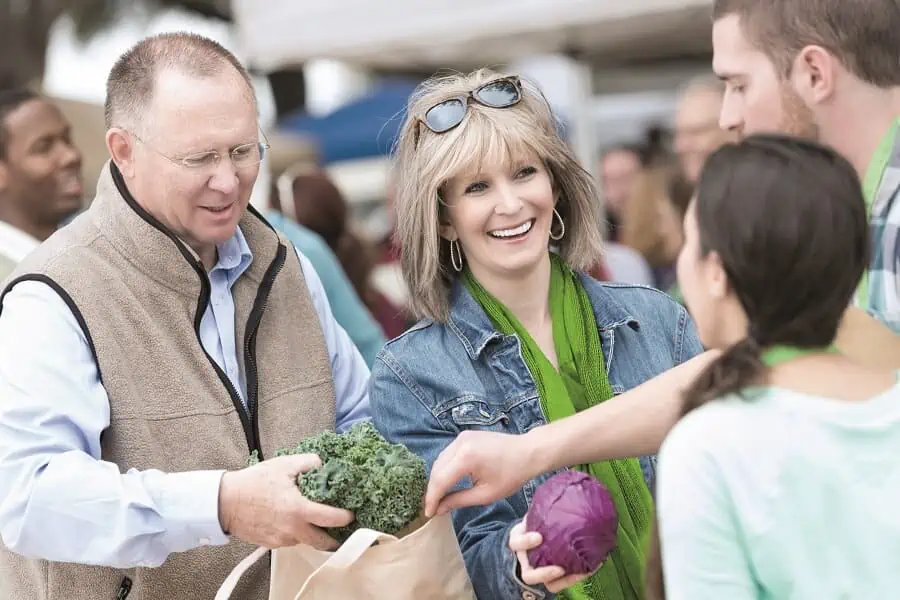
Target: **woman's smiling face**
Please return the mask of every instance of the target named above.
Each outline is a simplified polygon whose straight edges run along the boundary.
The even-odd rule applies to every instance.
[[[441,196],[446,208],[446,220],[441,233],[445,239],[458,241],[464,258],[475,276],[482,282],[492,277],[526,276],[546,258],[555,202],[555,196],[550,175],[542,161],[532,152],[519,158],[482,164],[478,172],[461,173],[448,181],[442,188]]]

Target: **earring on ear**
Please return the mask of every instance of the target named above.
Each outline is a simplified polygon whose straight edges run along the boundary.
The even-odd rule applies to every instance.
[[[463,268],[463,259],[462,252],[457,240],[455,239],[449,241],[451,263],[455,271],[461,272]]]
[[[554,219],[558,221],[560,225],[560,229],[558,234],[553,234],[553,223],[551,220],[550,234],[550,238],[555,241],[559,241],[564,237],[565,233],[565,224],[561,216],[555,208],[553,210],[553,215]]]

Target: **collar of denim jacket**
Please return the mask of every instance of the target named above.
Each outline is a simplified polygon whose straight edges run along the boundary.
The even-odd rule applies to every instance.
[[[483,309],[471,295],[458,278],[451,287],[449,327],[459,338],[471,359],[477,359],[491,342],[501,340],[506,337],[496,329]],[[581,280],[591,302],[599,332],[609,331],[627,325],[635,329],[639,328],[640,324],[622,303],[617,300],[607,289],[605,285],[586,275],[580,274]]]

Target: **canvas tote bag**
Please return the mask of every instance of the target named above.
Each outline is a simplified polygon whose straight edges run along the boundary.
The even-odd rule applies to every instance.
[[[334,552],[319,551],[304,545],[272,550],[269,600],[371,600],[389,598],[393,600],[476,600],[449,515],[432,518],[410,534],[399,538],[369,529],[358,529]],[[248,568],[269,551],[260,547],[239,564],[222,585],[214,600],[228,600],[239,579]]]

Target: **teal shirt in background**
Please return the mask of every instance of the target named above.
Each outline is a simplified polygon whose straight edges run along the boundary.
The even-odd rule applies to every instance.
[[[730,397],[707,404],[683,417],[666,439],[658,456],[656,497],[667,600],[886,600],[900,595],[900,385],[866,401],[850,402],[805,395],[790,390],[767,388],[751,400]]]
[[[384,334],[377,322],[360,299],[333,252],[324,240],[316,233],[274,211],[268,211],[265,216],[269,223],[290,240],[314,267],[321,281],[336,321],[344,328],[370,368],[373,364],[376,356],[386,342]]]

